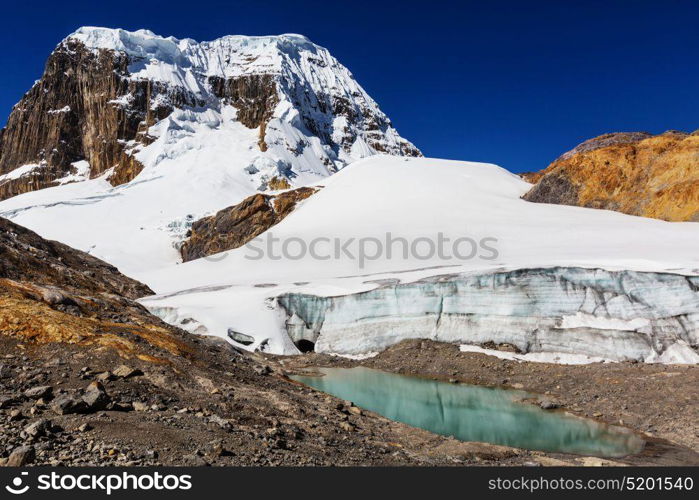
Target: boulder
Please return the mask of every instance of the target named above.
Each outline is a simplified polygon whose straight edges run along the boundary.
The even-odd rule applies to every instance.
[[[89,406],[83,399],[70,395],[66,394],[60,396],[52,401],[51,408],[56,414],[61,415],[81,413],[85,413],[89,411]]]
[[[106,392],[102,384],[98,381],[94,381],[88,385],[82,398],[88,407],[89,412],[99,411],[105,409],[111,401],[111,399]]]
[[[35,438],[45,436],[51,431],[52,425],[51,421],[46,419],[40,419],[26,426],[23,430],[28,436]]]
[[[126,365],[121,365],[113,371],[113,376],[120,378],[128,378],[143,375],[142,371],[138,369],[132,368]]]
[[[3,409],[8,408],[13,405],[17,403],[18,401],[17,399],[10,396],[1,396],[0,399],[0,409]]]
[[[545,410],[550,410],[559,408],[560,404],[553,400],[549,398],[544,398],[539,401],[539,407]]]
[[[138,401],[134,401],[133,404],[133,409],[136,411],[146,411],[149,409],[149,405],[145,403]]]
[[[30,399],[38,400],[39,399],[51,399],[53,392],[53,388],[50,386],[37,386],[29,389],[24,392],[24,396]]]
[[[238,332],[228,328],[227,336],[232,340],[243,345],[252,345],[255,341],[254,337]]]
[[[5,465],[9,467],[20,467],[29,464],[33,462],[35,458],[35,449],[31,446],[21,446],[14,449],[11,453]]]

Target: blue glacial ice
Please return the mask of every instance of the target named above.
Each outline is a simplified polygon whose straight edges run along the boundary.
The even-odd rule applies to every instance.
[[[276,296],[276,303],[286,314],[286,331],[295,344],[314,345],[315,351],[345,355],[361,355],[378,352],[405,339],[424,339],[463,344],[511,344],[523,353],[558,353],[583,355],[617,361],[631,360],[648,362],[699,363],[699,278],[674,274],[560,267],[478,274],[458,274],[439,276],[410,283],[385,284],[371,291],[333,297],[293,293]]]

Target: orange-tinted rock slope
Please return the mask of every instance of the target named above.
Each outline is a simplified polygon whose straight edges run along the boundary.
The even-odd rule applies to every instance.
[[[119,273],[117,269],[89,255],[57,242],[45,240],[34,233],[5,219],[0,218],[0,334],[35,344],[43,344],[56,342],[114,348],[125,357],[135,357],[148,361],[158,361],[176,355],[187,355],[192,349],[184,342],[182,334],[150,314],[135,299],[153,293],[148,287]]]
[[[613,210],[633,215],[649,217],[670,221],[688,221],[699,222],[699,131],[691,134],[673,131],[657,135],[642,133],[619,133],[603,135],[587,141],[561,156],[541,172],[522,174],[523,178],[536,184],[523,198],[529,201],[543,203],[562,204]]]

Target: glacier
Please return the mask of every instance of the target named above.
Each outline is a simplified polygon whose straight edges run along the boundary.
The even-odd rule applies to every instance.
[[[384,238],[387,232],[411,240],[441,232],[452,238],[489,236],[497,239],[498,259],[446,259],[436,254],[428,259],[385,254],[360,266],[359,260],[346,257],[318,260],[309,255],[301,259],[249,259],[245,246],[219,254],[213,259],[200,259],[145,274],[143,279],[159,294],[141,299],[142,304],[168,322],[189,331],[227,338],[229,330],[254,338],[254,343],[239,348],[291,355],[309,349],[363,358],[405,338],[428,338],[461,344],[466,349],[477,350],[492,344],[513,344],[521,353],[490,350],[524,360],[592,362],[602,360],[629,360],[670,363],[696,363],[699,259],[699,224],[666,222],[601,210],[531,203],[520,198],[531,185],[496,165],[421,158],[377,156],[356,162],[325,180],[323,189],[304,201],[294,212],[270,230],[279,240],[328,238]]]
[[[514,345],[521,353],[553,353],[576,354],[616,361],[699,363],[699,278],[672,274],[565,267],[553,267],[481,274],[454,274],[422,279],[412,283],[386,284],[370,291],[332,297],[293,293],[284,294],[276,298],[276,304],[286,312],[286,331],[295,345],[314,346],[316,351],[344,355],[359,355],[377,352],[403,340],[421,338],[444,342],[479,345],[491,343]]]

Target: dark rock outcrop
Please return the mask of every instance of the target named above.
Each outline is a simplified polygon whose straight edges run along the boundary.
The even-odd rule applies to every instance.
[[[29,282],[42,289],[42,293],[38,294],[39,299],[52,305],[66,304],[68,295],[81,295],[86,289],[94,293],[136,299],[153,293],[146,285],[120,274],[116,268],[90,255],[58,242],[46,240],[35,233],[4,218],[0,218],[0,279]]]
[[[267,74],[254,74],[226,79],[216,76],[209,77],[209,84],[214,95],[225,102],[234,106],[238,109],[237,119],[248,128],[256,128],[265,124],[270,119],[278,101],[278,95],[274,76]]]
[[[317,188],[304,187],[287,191],[276,195],[256,194],[247,198],[240,203],[222,210],[212,216],[198,220],[193,224],[190,235],[181,248],[182,257],[185,262],[240,247],[244,245],[271,227],[277,224],[295,209],[297,203],[307,198],[316,192]]]
[[[669,221],[690,221],[699,222],[699,133],[688,134],[674,130],[654,136],[644,132],[607,134],[588,140],[561,156],[541,172],[521,174],[524,179],[536,185],[522,197],[531,202],[571,205],[619,211],[628,214],[656,218]]]
[[[71,173],[71,163],[87,159],[91,168],[90,175],[96,178],[114,166],[113,185],[137,174],[142,167],[126,153],[124,144],[130,140],[144,141],[147,127],[167,110],[162,109],[150,110],[151,95],[154,91],[150,82],[128,80],[128,56],[104,49],[95,53],[76,40],[66,40],[60,44],[48,59],[43,76],[14,108],[0,137],[0,174],[5,174],[25,164],[39,165],[32,174],[0,183],[0,199],[50,186],[54,181]],[[127,95],[131,97],[128,106],[119,103],[116,99]],[[131,172],[128,176],[123,169]]]

